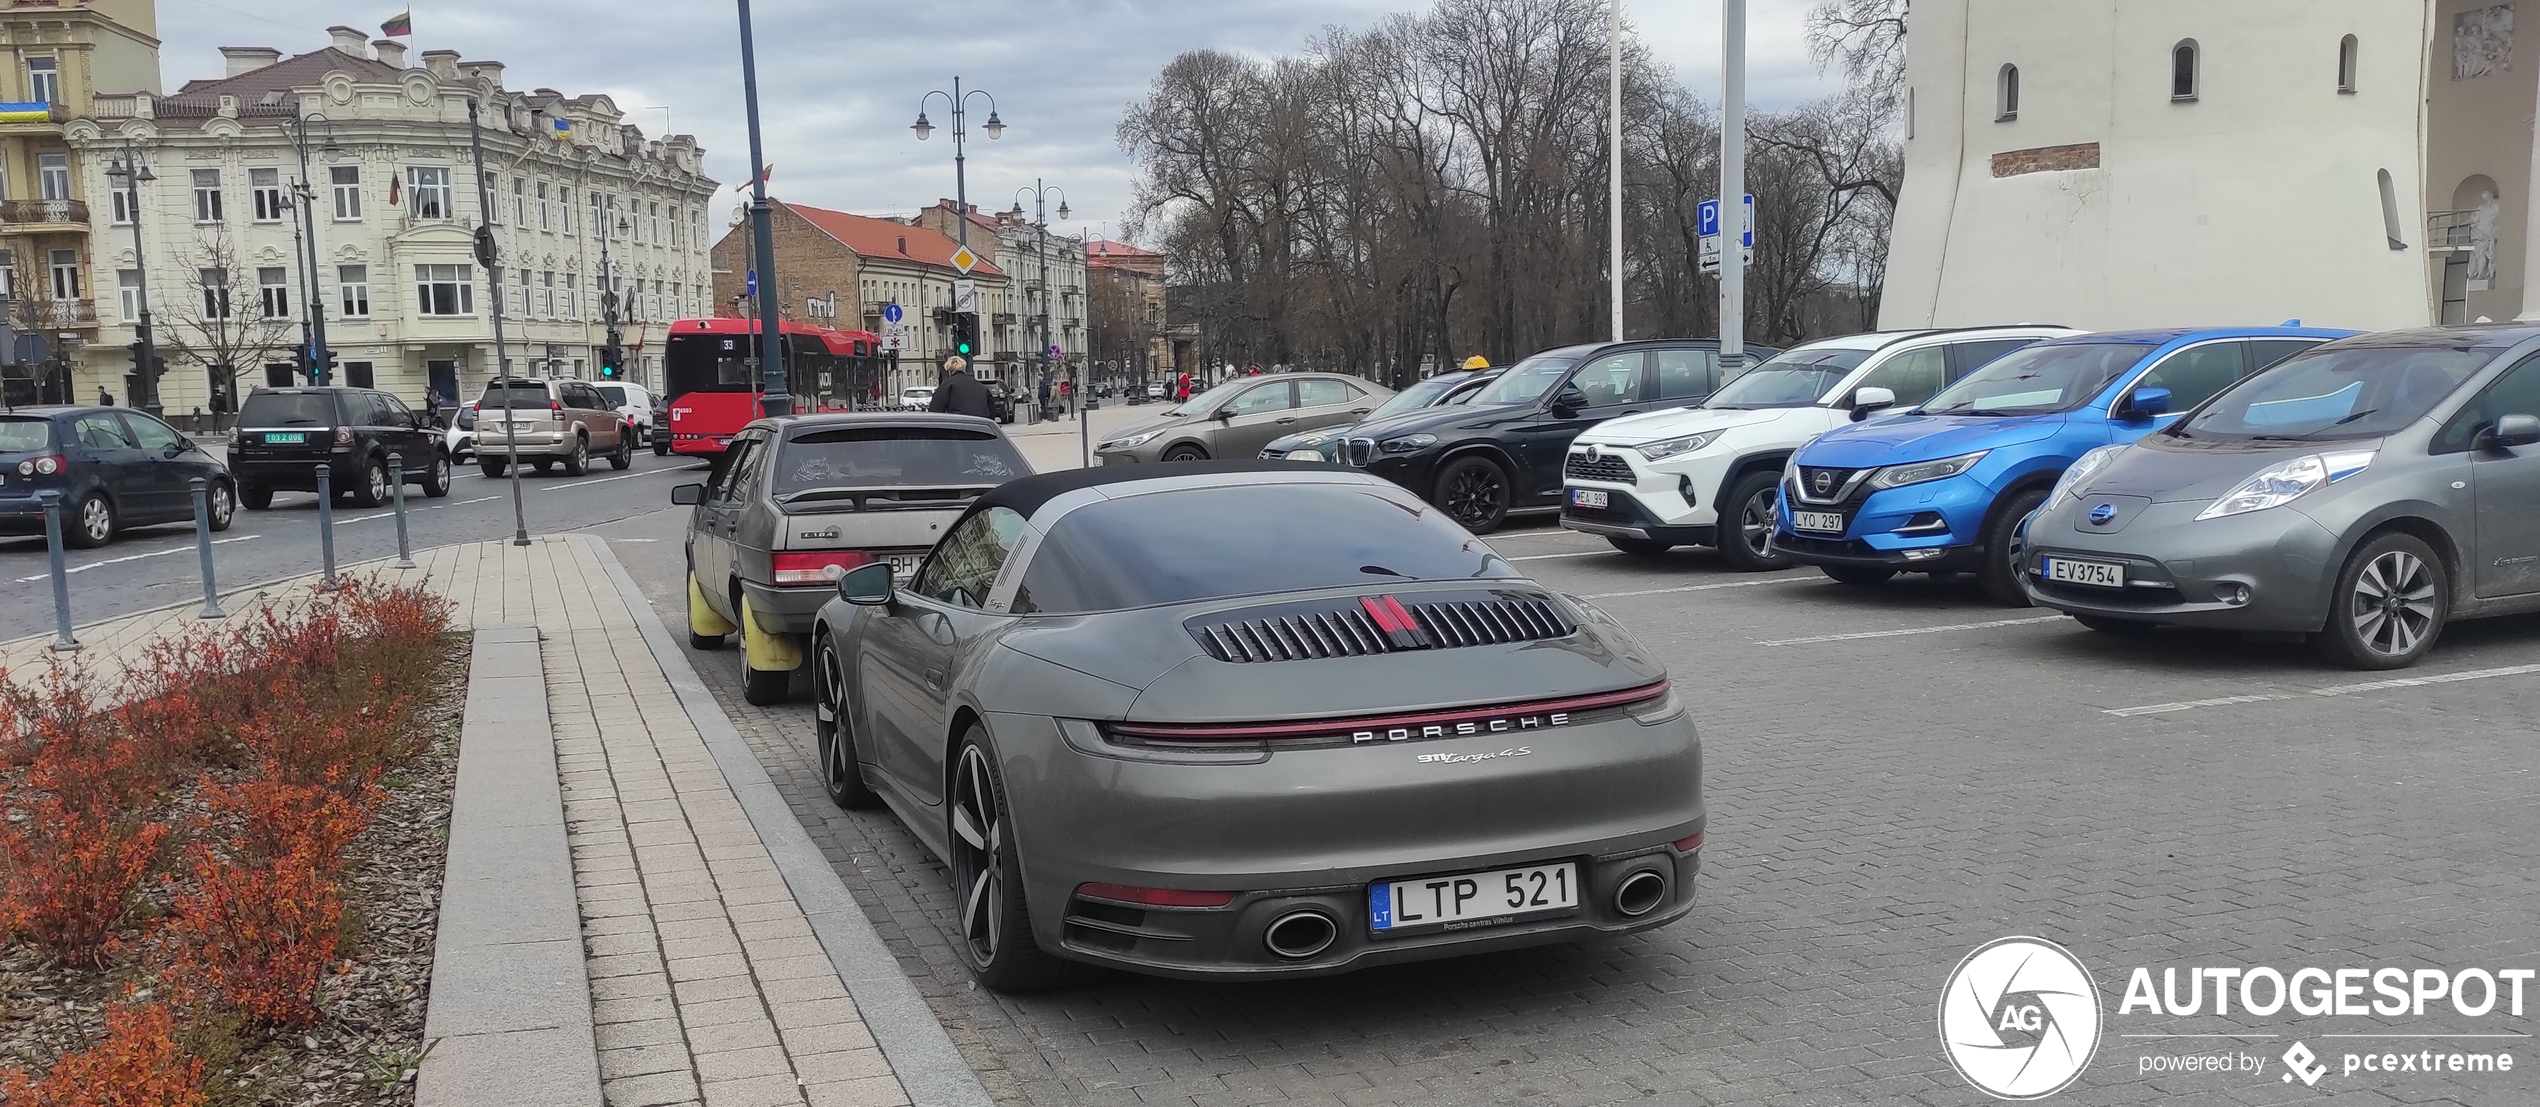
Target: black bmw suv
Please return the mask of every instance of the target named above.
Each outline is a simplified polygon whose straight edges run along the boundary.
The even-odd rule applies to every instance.
[[[398,453],[406,481],[420,484],[426,497],[446,497],[451,485],[452,465],[432,416],[409,408],[393,394],[371,389],[334,386],[259,389],[245,398],[228,455],[228,465],[238,484],[239,502],[250,510],[267,510],[276,490],[316,491],[316,467],[327,464],[331,489],[360,506],[377,506],[391,497],[389,454]]]
[[[1511,513],[1560,510],[1562,466],[1572,441],[1585,429],[1604,420],[1663,408],[1696,406],[1723,382],[1716,339],[1658,339],[1560,347],[1540,352],[1511,367],[1465,403],[1417,410],[1350,428],[1341,454],[1343,462],[1397,482],[1428,500],[1475,534],[1497,529]],[[1778,350],[1749,345],[1745,354],[1749,364],[1771,357]]]

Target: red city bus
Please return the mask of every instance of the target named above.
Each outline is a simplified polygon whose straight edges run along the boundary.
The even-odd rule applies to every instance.
[[[759,416],[760,377],[747,362],[758,350],[758,320],[727,317],[684,319],[671,324],[663,363],[674,453],[712,457],[722,453],[733,435]],[[787,366],[787,388],[797,411],[849,410],[862,406],[879,377],[880,339],[870,332],[823,329],[787,320],[780,324],[780,347]]]

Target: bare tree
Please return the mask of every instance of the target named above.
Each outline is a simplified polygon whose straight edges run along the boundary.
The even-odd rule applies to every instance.
[[[1820,67],[1839,64],[1853,90],[1869,95],[1884,115],[1894,110],[1904,82],[1905,46],[1909,0],[1822,0],[1807,13],[1806,36],[1812,58]]]
[[[230,383],[269,361],[286,360],[295,347],[296,318],[285,303],[278,314],[268,313],[251,274],[242,264],[224,225],[203,232],[182,260],[188,294],[165,314],[174,319],[166,352],[193,360],[210,371],[225,372]]]

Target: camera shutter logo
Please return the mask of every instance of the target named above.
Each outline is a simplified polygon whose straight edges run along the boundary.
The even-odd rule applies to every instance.
[[[1960,1075],[1980,1091],[2000,1099],[2025,1100],[2047,1097],[2070,1085],[2090,1062],[2101,1035],[2102,1008],[2095,980],[2074,956],[2054,942],[2017,935],[1990,942],[1969,954],[1950,974],[1937,1013],[1944,1051]]]

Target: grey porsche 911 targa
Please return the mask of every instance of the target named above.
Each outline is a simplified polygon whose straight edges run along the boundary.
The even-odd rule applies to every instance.
[[[1299,976],[1653,928],[1689,911],[1705,825],[1698,734],[1661,668],[1603,611],[1538,584],[1415,494],[1362,472],[1278,462],[1213,462],[1171,467],[1100,468],[1015,479],[977,498],[901,587],[883,564],[848,570],[814,629],[818,757],[830,797],[847,808],[886,803],[952,870],[958,946],[984,986],[1017,991],[1063,983],[1091,963],[1168,976],[1224,979]]]

